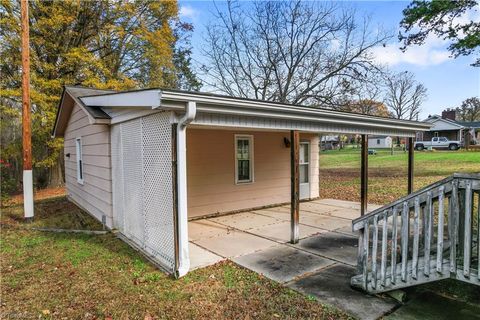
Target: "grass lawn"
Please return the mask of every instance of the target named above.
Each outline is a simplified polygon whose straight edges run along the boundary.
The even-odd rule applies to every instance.
[[[321,152],[320,157],[320,197],[325,198],[334,198],[355,201],[359,201],[360,193],[360,150],[349,148],[342,150],[333,150]],[[369,155],[369,186],[368,195],[370,203],[381,204],[386,204],[406,194],[407,186],[407,153],[400,151],[395,151],[393,156],[389,150],[377,150],[377,155]],[[414,190],[419,189],[438,180],[446,177],[456,172],[471,173],[480,172],[480,152],[457,151],[453,152],[446,151],[420,152],[415,152],[414,175]]]
[[[72,229],[102,229],[97,222],[63,198],[37,201],[35,223],[26,225],[22,221],[23,208],[18,205],[2,209],[0,247],[1,269],[1,319],[155,319],[159,318],[198,319],[348,319],[347,315],[331,307],[320,304],[311,297],[306,297],[231,262],[225,262],[189,273],[186,277],[175,280],[154,268],[136,252],[110,233],[103,235],[93,235],[32,231],[30,227],[50,227]]]

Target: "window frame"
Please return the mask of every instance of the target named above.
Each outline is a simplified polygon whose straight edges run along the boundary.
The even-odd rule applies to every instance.
[[[246,134],[234,134],[234,150],[235,172],[235,185],[241,185],[254,183],[254,136]],[[239,180],[238,177],[239,172],[238,171],[238,163],[239,159],[237,158],[238,142],[240,140],[249,140],[249,161],[250,165],[249,168],[250,180]]]
[[[83,152],[83,148],[82,137],[77,137],[75,138],[76,156],[76,160],[77,178],[77,182],[82,185],[84,184],[84,171]]]

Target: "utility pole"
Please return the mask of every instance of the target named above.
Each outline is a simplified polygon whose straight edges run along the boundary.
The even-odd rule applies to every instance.
[[[24,216],[27,221],[32,220],[34,215],[33,196],[32,156],[31,145],[31,138],[30,93],[30,65],[29,34],[28,3],[28,0],[21,0],[21,19],[22,31],[21,35],[22,41],[22,48],[21,52],[22,62],[22,129],[23,151],[23,183],[24,205]]]

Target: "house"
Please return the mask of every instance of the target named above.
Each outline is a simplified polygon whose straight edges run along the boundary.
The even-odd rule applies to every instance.
[[[368,141],[368,147],[371,148],[391,148],[392,146],[392,138],[389,136],[369,136]]]
[[[324,135],[326,136],[321,136],[321,150],[335,150],[339,148],[340,144],[340,140],[338,134],[337,136],[333,135]]]
[[[190,267],[188,237],[188,219],[284,203],[291,203],[291,242],[298,241],[299,200],[319,197],[319,133],[405,136],[412,140],[416,132],[430,129],[428,123],[392,119],[307,107],[202,93],[159,89],[151,89],[117,92],[79,87],[65,87],[60,101],[52,136],[64,138],[66,188],[69,199],[101,221],[110,229],[116,229],[124,240],[148,256],[167,271],[178,276],[186,275]]]
[[[480,143],[480,121],[475,122],[457,121],[456,118],[456,111],[452,109],[447,109],[443,111],[441,116],[437,115],[431,115],[426,119],[424,121],[432,124],[431,130],[417,133],[416,140],[421,141],[428,141],[435,137],[445,137],[451,140],[456,140],[464,143],[466,138],[470,139],[470,143]]]

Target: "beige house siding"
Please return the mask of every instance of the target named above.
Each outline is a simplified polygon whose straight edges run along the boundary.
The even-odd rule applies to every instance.
[[[101,221],[104,214],[106,218],[107,227],[112,227],[112,194],[111,171],[110,142],[110,134],[108,125],[93,125],[89,124],[87,114],[77,105],[75,105],[68,123],[64,138],[64,151],[65,155],[70,154],[70,157],[65,157],[65,172],[66,188],[68,196],[81,207],[89,212],[96,218]],[[77,158],[76,152],[75,139],[81,137],[82,140],[83,164],[84,181],[81,185],[77,180],[77,166],[76,162]]]
[[[189,217],[225,212],[288,202],[290,201],[290,149],[284,146],[284,138],[289,138],[289,132],[242,131],[201,129],[187,129],[187,153],[188,203]],[[234,140],[235,134],[245,134],[254,136],[254,183],[235,184],[235,169]],[[318,197],[318,136],[311,134],[303,134],[300,139],[311,141],[310,168],[310,198]]]

